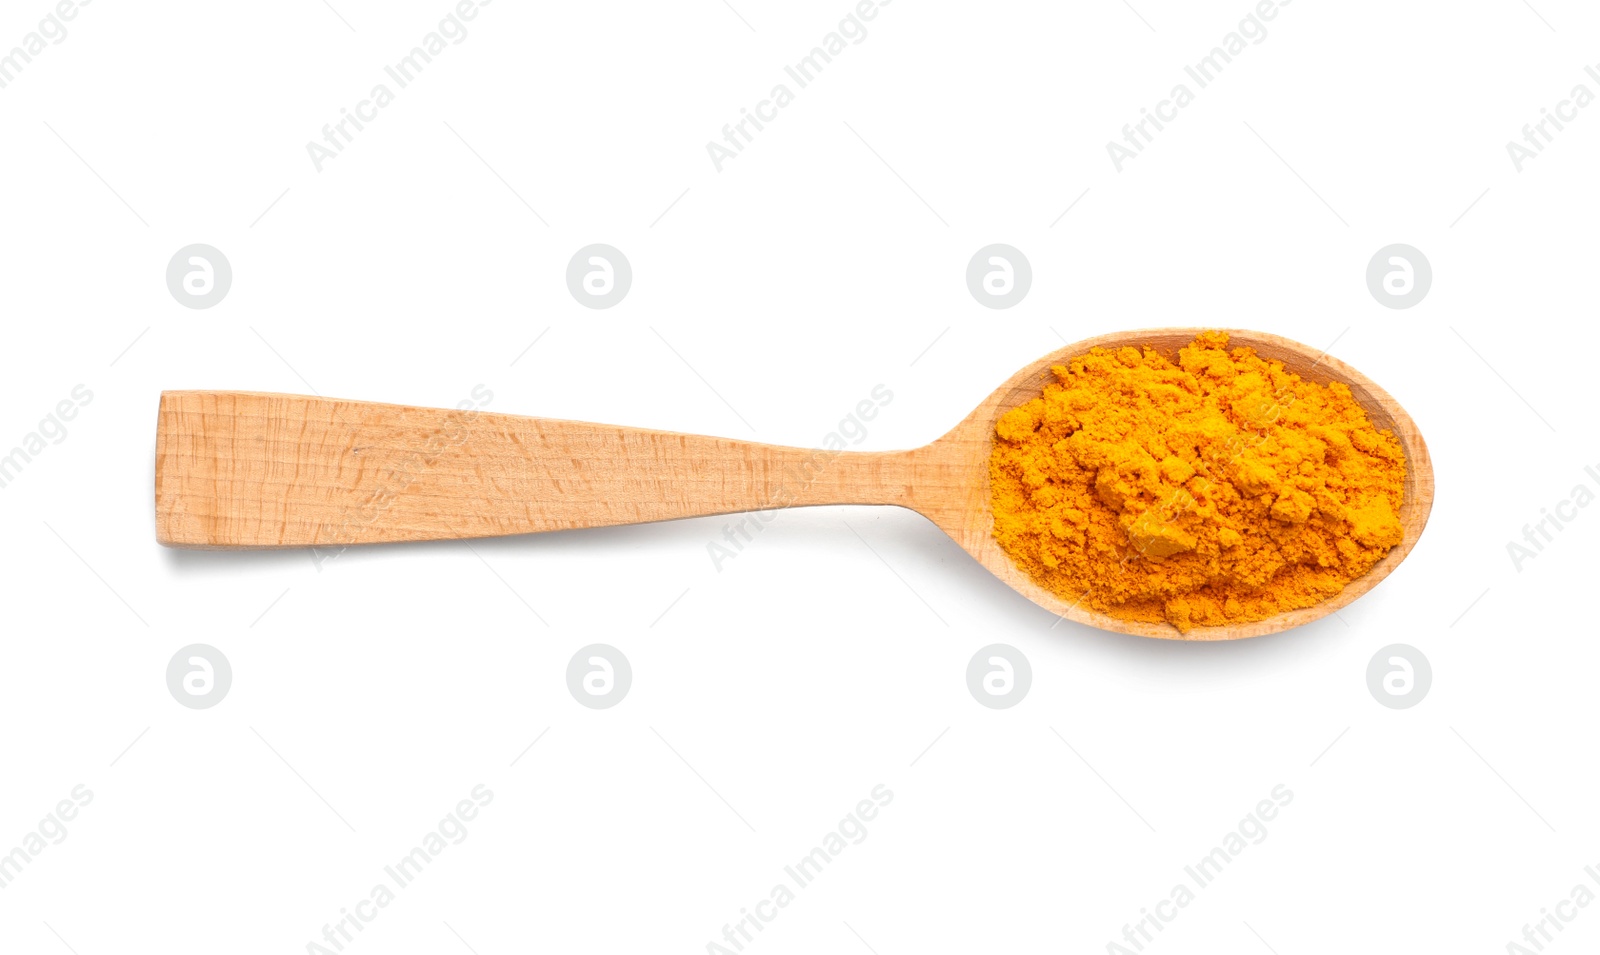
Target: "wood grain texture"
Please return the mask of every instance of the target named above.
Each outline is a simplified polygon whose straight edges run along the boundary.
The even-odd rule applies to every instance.
[[[1055,614],[1102,629],[1173,639],[1210,640],[1261,635],[1307,623],[1348,604],[1380,581],[1411,551],[1432,507],[1433,477],[1425,443],[1408,415],[1387,393],[1350,367],[1298,343],[1263,333],[1229,330],[1234,345],[1247,345],[1314,382],[1344,381],[1378,427],[1394,430],[1406,453],[1408,467],[1401,519],[1406,538],[1369,572],[1330,601],[1254,623],[1179,632],[1169,625],[1118,620],[1063,600],[1040,587],[1014,565],[993,539],[988,466],[995,420],[1043,391],[1052,366],[1097,346],[1139,345],[1173,355],[1201,329],[1155,329],[1102,336],[1059,349],[1018,372],[945,436],[923,448],[885,453],[796,449],[729,439],[570,421],[263,393],[190,391],[163,393],[159,411],[155,489],[158,540],[170,546],[216,549],[300,547],[486,537],[824,504],[882,504],[906,507],[925,515],[1004,582]]]

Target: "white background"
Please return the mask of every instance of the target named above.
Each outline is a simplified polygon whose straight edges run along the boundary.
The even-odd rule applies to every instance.
[[[1146,952],[1499,952],[1600,864],[1593,772],[1594,572],[1600,508],[1588,508],[1519,572],[1505,547],[1600,468],[1594,404],[1597,105],[1584,111],[1519,174],[1504,146],[1600,64],[1600,14],[1578,1],[1294,4],[1120,174],[1105,152],[1252,8],[1232,2],[895,3],[720,174],[705,150],[852,9],[846,1],[493,5],[320,174],[304,150],[452,9],[445,1],[125,5],[99,0],[0,92],[0,268],[5,336],[0,451],[12,447],[81,382],[94,400],[0,495],[5,571],[0,673],[0,854],[18,845],[79,783],[94,801],[0,893],[0,948],[21,952],[303,952],[480,782],[494,801],[345,951],[498,953],[530,950],[703,952],[879,783],[895,795],[870,828],[748,946],[746,952],[1104,951],[1280,783],[1294,800]],[[883,508],[786,512],[719,573],[705,552],[724,520],[353,551],[319,569],[308,553],[172,553],[153,541],[154,414],[161,389],[246,388],[450,407],[485,384],[494,409],[814,446],[877,383],[894,392],[860,449],[909,448],[937,437],[1023,363],[1092,334],[1161,324],[1250,326],[1323,347],[1380,382],[1410,410],[1432,447],[1439,493],[1425,536],[1394,575],[1335,619],[1242,644],[1188,646],[1063,625],[1001,585],[920,516]],[[1011,310],[982,308],[963,285],[967,258],[992,241],[1017,245],[1033,262],[1033,290]],[[615,309],[580,307],[562,278],[572,252],[595,241],[620,247],[634,265],[633,290]],[[612,710],[583,709],[565,689],[566,661],[594,641],[618,646],[633,663],[633,690]],[[181,708],[164,683],[168,658],[188,643],[214,644],[233,662],[233,689],[215,709]],[[1364,284],[1368,258],[1394,241],[1418,246],[1433,263],[1433,291],[1408,311],[1381,307]],[[198,241],[223,249],[235,272],[227,299],[203,312],[177,304],[163,282],[173,252]],[[970,656],[1000,641],[1032,661],[1032,692],[1013,710],[980,708],[964,685]],[[1396,641],[1433,661],[1433,691],[1409,711],[1381,708],[1366,690],[1367,660]],[[22,40],[52,5],[15,0],[0,13],[0,49]],[[1578,912],[1548,950],[1579,952],[1600,943],[1600,905]]]

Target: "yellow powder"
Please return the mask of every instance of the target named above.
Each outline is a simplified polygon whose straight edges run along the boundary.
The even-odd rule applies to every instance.
[[[1041,395],[999,418],[990,466],[996,540],[1038,584],[1064,598],[1119,618],[1170,623],[1180,630],[1258,620],[1329,599],[1366,572],[1404,537],[1397,515],[1402,501],[1406,460],[1393,432],[1375,428],[1346,385],[1310,383],[1247,348],[1227,349],[1227,334],[1209,331],[1179,351],[1176,365],[1152,350],[1097,348],[1052,370],[1056,378]]]

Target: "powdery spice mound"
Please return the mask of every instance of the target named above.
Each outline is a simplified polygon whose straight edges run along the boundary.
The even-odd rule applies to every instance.
[[[1037,583],[1065,599],[1123,619],[1170,623],[1180,630],[1258,620],[1323,601],[1366,572],[1404,537],[1399,518],[1406,464],[1399,442],[1390,430],[1376,430],[1346,385],[1310,383],[1247,348],[1227,349],[1228,335],[1209,331],[1179,351],[1177,365],[1151,350],[1097,348],[1052,370],[1056,378],[1041,395],[999,418],[990,466],[996,540]]]

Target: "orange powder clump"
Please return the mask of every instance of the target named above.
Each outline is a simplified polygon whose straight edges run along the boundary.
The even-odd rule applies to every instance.
[[[1153,350],[1096,348],[1052,369],[1057,381],[998,420],[990,467],[995,539],[1038,584],[1064,598],[1122,619],[1170,623],[1180,630],[1253,621],[1327,600],[1366,572],[1404,537],[1399,519],[1406,463],[1394,433],[1376,429],[1344,383],[1311,383],[1247,348],[1227,349],[1227,334],[1208,331],[1178,352],[1176,365]]]

